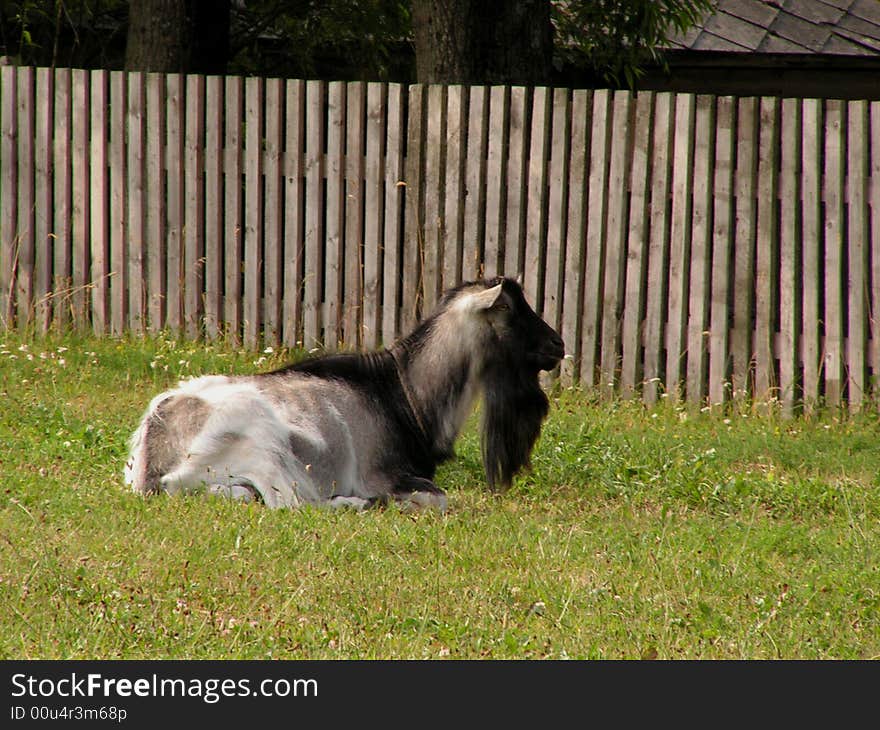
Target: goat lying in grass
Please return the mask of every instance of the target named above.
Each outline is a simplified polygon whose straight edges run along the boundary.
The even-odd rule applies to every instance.
[[[516,472],[526,464],[550,405],[538,381],[539,371],[553,369],[564,355],[564,341],[529,306],[518,283],[509,279],[465,283],[445,293],[436,311],[390,349],[366,354],[333,354],[306,360],[272,372],[250,376],[202,376],[154,397],[133,436],[124,478],[134,491],[145,494],[163,491],[172,494],[206,488],[209,492],[242,499],[260,498],[269,507],[296,507],[304,502],[361,508],[391,499],[414,505],[446,508],[445,494],[432,482],[437,465],[451,456],[454,442],[478,395],[483,397],[482,450],[487,481],[492,488],[507,488]]]

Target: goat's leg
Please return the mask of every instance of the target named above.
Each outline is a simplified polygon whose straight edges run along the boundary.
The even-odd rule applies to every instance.
[[[207,494],[243,502],[246,503],[257,502],[261,502],[262,498],[258,491],[250,484],[208,484],[206,488]]]
[[[391,496],[400,506],[405,511],[413,511],[424,508],[436,509],[442,513],[446,511],[447,505],[447,499],[444,491],[439,488],[429,479],[413,476],[406,476],[398,481],[393,490]]]

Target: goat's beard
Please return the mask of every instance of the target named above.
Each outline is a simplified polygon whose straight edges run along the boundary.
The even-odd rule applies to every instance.
[[[510,487],[514,475],[524,467],[529,467],[532,449],[540,433],[542,423],[549,410],[549,401],[540,386],[537,370],[512,369],[508,362],[490,367],[484,380],[482,427],[482,453],[487,482],[491,489],[503,491]]]

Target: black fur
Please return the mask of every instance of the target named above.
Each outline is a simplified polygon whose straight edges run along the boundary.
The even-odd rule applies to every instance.
[[[502,293],[495,305],[483,313],[490,325],[481,360],[483,364],[479,376],[483,392],[482,450],[487,482],[492,489],[506,489],[519,470],[529,465],[529,458],[549,408],[549,402],[539,383],[539,371],[555,368],[564,353],[564,345],[559,335],[538,316],[526,301],[520,285],[513,280],[500,278],[481,282],[487,289],[502,282]],[[443,294],[438,310],[389,350],[365,354],[334,354],[308,359],[264,376],[294,371],[316,377],[340,380],[357,389],[373,403],[375,412],[383,414],[388,426],[388,453],[382,467],[400,492],[437,490],[432,481],[437,465],[452,455],[451,448],[438,442],[440,408],[422,408],[415,414],[399,375],[431,338],[440,317],[463,288],[475,286],[473,282],[467,282]],[[458,363],[445,375],[448,385],[444,396],[449,404],[461,397],[473,363]]]

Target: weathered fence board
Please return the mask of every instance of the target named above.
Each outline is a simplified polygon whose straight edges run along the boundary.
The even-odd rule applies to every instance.
[[[69,299],[72,280],[71,195],[71,74],[70,69],[58,69],[55,74],[54,130],[53,153],[53,197],[54,265],[52,281],[53,321],[59,330],[65,329],[69,321]]]
[[[820,258],[822,251],[822,192],[821,188],[822,106],[819,100],[803,100],[802,111],[802,164],[801,187],[802,241],[802,318],[803,404],[807,412],[811,412],[819,400],[822,363],[821,344],[821,301]]]
[[[25,134],[21,136],[18,153],[17,194],[18,205],[17,220],[18,245],[14,261],[15,296],[17,308],[17,320],[19,328],[26,329],[32,321],[34,283],[33,279],[35,258],[34,223],[34,185],[35,173],[34,126],[35,122],[34,107],[34,69],[26,68],[19,74],[17,98],[18,105],[17,124],[19,130],[24,130]],[[106,315],[104,311],[96,312],[97,316]]]
[[[620,392],[625,397],[631,397],[635,394],[641,370],[642,344],[640,329],[644,314],[644,278],[648,259],[647,240],[649,195],[649,161],[651,138],[651,127],[654,98],[653,93],[642,93],[636,100],[634,135],[631,169],[629,221],[626,248],[625,298],[622,317],[622,359],[620,379]]]
[[[595,381],[599,352],[601,310],[600,303],[607,203],[606,195],[611,127],[611,95],[607,90],[601,89],[594,92],[589,166],[586,247],[580,349],[580,380],[583,385],[592,386]]]
[[[600,368],[600,384],[602,392],[609,397],[614,393],[620,364],[618,355],[625,269],[627,214],[628,164],[630,141],[630,118],[631,96],[628,92],[619,91],[614,94],[609,176],[608,181],[608,216],[606,230],[605,272],[602,307],[603,311]]]
[[[285,177],[285,204],[284,233],[285,249],[283,279],[284,291],[282,299],[283,317],[283,343],[291,347],[302,344],[303,317],[304,241],[304,187],[305,83],[300,80],[289,80],[286,84]]]
[[[125,218],[126,206],[125,190],[126,172],[126,74],[119,71],[110,72],[109,171],[109,244],[110,266],[109,276],[110,318],[110,333],[116,336],[121,335],[125,329],[128,279],[125,248],[126,222]]]
[[[665,377],[668,395],[676,401],[682,396],[683,376],[686,371],[687,313],[689,275],[688,268],[690,246],[692,210],[695,96],[689,95],[678,95],[676,103],[672,193],[669,275],[668,326],[666,337],[666,364]]]
[[[527,170],[526,235],[524,258],[523,286],[526,297],[534,303],[538,312],[542,311],[543,293],[544,251],[546,247],[545,233],[547,212],[543,204],[546,189],[547,171],[547,161],[552,108],[550,91],[545,88],[533,89],[531,121],[529,139],[529,154]],[[473,167],[473,162],[469,154],[469,172]],[[471,278],[467,269],[463,274],[465,278]],[[464,242],[467,252],[468,240],[466,234]],[[468,190],[470,191],[470,178],[468,178]]]
[[[304,324],[303,346],[312,349],[321,343],[322,312],[323,305],[322,288],[324,273],[323,243],[324,239],[324,143],[325,125],[324,120],[325,86],[319,81],[307,81],[306,86],[306,116],[305,209]]]
[[[384,262],[382,318],[382,342],[388,346],[396,339],[400,326],[401,244],[404,192],[405,130],[405,102],[401,85],[393,84],[388,87],[387,107],[388,111],[385,160]],[[453,246],[458,252],[458,269],[460,273],[461,198],[459,193],[454,209],[454,215],[450,211],[450,195],[448,191],[446,215],[457,222],[458,243],[446,247],[448,252]],[[461,98],[461,88],[450,89],[450,97]],[[447,158],[447,175],[451,163]],[[460,159],[456,165],[460,171]],[[463,125],[463,119],[459,119],[459,124]],[[447,191],[451,188],[447,182]]]
[[[787,415],[824,404],[858,409],[877,399],[880,341],[876,327],[880,287],[880,109],[876,102],[725,97],[514,87],[420,86],[4,67],[0,68],[0,322],[4,328],[87,329],[102,335],[161,330],[259,345],[374,347],[390,343],[429,311],[444,288],[481,275],[518,275],[537,311],[560,330],[570,350],[560,369],[560,380],[654,403],[663,392],[697,406],[746,397],[778,399]]]
[[[263,266],[262,311],[262,335],[265,342],[272,345],[280,344],[282,331],[281,310],[283,279],[283,179],[282,166],[283,144],[284,85],[282,79],[268,79],[265,84],[264,178]],[[338,333],[335,328],[333,334],[334,341]]]
[[[210,339],[216,339],[222,331],[223,313],[223,235],[224,155],[223,132],[224,126],[222,77],[212,76],[207,78],[205,88],[205,145],[204,156],[205,182],[204,267],[204,308],[205,334]]]
[[[183,78],[181,74],[169,74],[166,79],[166,137],[165,156],[166,178],[166,254],[165,323],[168,328],[177,331],[183,330],[184,261],[183,237],[185,202],[184,197],[184,148],[185,108]],[[253,292],[253,287],[247,287],[246,292]]]
[[[165,324],[164,315],[166,252],[166,234],[164,185],[165,181],[164,127],[165,123],[164,76],[150,72],[146,77],[147,110],[146,131],[146,186],[145,207],[147,224],[146,229],[145,249],[147,256],[147,301],[150,332],[158,332]]]
[[[200,76],[191,76],[186,79],[184,178],[185,205],[183,235],[183,296],[184,330],[188,337],[193,338],[201,334],[201,324],[204,313],[203,288],[205,245],[205,138],[205,79]],[[267,218],[274,213],[268,206],[266,212]]]
[[[363,126],[365,117],[366,93],[365,83],[354,82],[348,85],[347,102],[347,119],[345,237],[345,265],[344,269],[345,291],[343,297],[345,343],[353,347],[360,347],[363,297],[363,252],[361,244],[364,230],[364,164],[365,146]]]
[[[263,178],[264,162],[263,149],[265,112],[264,97],[264,83],[262,79],[251,77],[245,81],[245,148],[246,152],[244,206],[244,247],[243,260],[244,286],[243,321],[245,346],[255,348],[258,343],[262,324],[261,317],[263,253],[263,213],[264,191]],[[313,221],[322,211],[321,189],[317,182],[318,171],[313,177],[317,200],[312,199],[316,212]],[[320,290],[320,276],[317,263],[313,263],[315,270],[315,288],[312,293],[312,301],[316,303]],[[316,332],[319,307],[315,304],[312,309],[315,317],[312,321]],[[321,234],[315,223],[313,243],[313,249],[317,250],[316,240]],[[320,109],[320,99],[315,106]]]
[[[381,282],[382,277],[384,192],[383,147],[385,97],[383,85],[373,82],[367,85],[365,183],[365,206],[363,272],[363,315],[362,328],[364,345],[372,350],[381,342],[381,305],[382,301]],[[438,237],[434,241],[438,259],[443,248]],[[440,206],[443,199],[438,198],[435,205]],[[439,277],[439,271],[435,270],[435,276]]]
[[[714,98],[701,94],[696,98],[694,160],[694,181],[691,223],[689,299],[687,321],[687,362],[686,381],[687,399],[692,403],[701,403],[705,396],[708,350],[707,346],[708,318],[710,313],[712,248],[711,221],[713,190],[711,182],[715,173],[712,166],[714,159]]]
[[[829,405],[837,406],[843,398],[843,349],[844,345],[843,326],[843,257],[845,192],[844,188],[845,170],[845,145],[846,125],[844,117],[845,105],[837,100],[829,100],[826,104],[826,121],[824,187],[825,213],[825,250],[824,254],[825,274],[824,280],[825,294],[824,328],[825,334],[824,358],[825,400]]]
[[[4,327],[14,326],[13,318],[15,298],[14,291],[14,273],[16,264],[17,238],[17,212],[18,128],[16,100],[17,82],[15,68],[10,66],[0,67],[0,82],[2,82],[2,97],[0,101],[0,152],[3,156],[3,163],[0,171],[0,245],[0,315]]]
[[[784,99],[782,103],[781,139],[780,212],[780,244],[779,267],[780,272],[779,301],[780,344],[779,351],[779,395],[785,414],[792,415],[796,396],[796,385],[797,349],[799,345],[797,311],[800,302],[796,239],[799,208],[799,196],[797,173],[801,155],[799,147],[801,127],[800,105],[797,99]]]
[[[91,314],[93,329],[96,334],[107,334],[109,315],[108,280],[110,275],[108,222],[109,182],[107,174],[108,138],[107,129],[108,93],[108,72],[99,70],[91,72],[91,85],[90,112],[91,126],[89,131],[90,147],[90,162],[89,173],[90,185],[89,206],[91,271],[90,275],[91,299]]]
[[[848,403],[851,410],[859,410],[866,395],[867,375],[866,353],[868,332],[866,310],[868,303],[866,295],[869,284],[867,265],[867,238],[868,220],[866,207],[856,202],[868,199],[867,182],[868,178],[867,151],[869,123],[868,116],[868,104],[863,101],[848,102],[847,171],[846,181],[847,207],[848,274],[846,285],[848,294],[847,358],[847,375]]]
[[[735,147],[735,101],[730,97],[720,97],[717,103],[713,195],[711,301],[709,336],[709,376],[708,391],[709,403],[713,405],[723,404],[729,395],[729,333],[731,269],[733,193],[733,158]]]
[[[224,294],[223,307],[227,332],[232,342],[239,342],[243,313],[241,281],[243,228],[242,211],[242,172],[244,139],[242,135],[243,117],[243,79],[236,77],[226,78],[224,107],[225,117],[225,177],[228,182],[224,187]]]
[[[732,338],[733,369],[732,374],[732,393],[735,398],[745,397],[752,392],[753,374],[752,343],[755,277],[753,268],[756,246],[755,231],[757,187],[758,145],[759,116],[757,100],[753,98],[739,99],[737,133],[737,161],[735,171],[736,217],[735,236],[734,287],[738,295],[734,300],[734,316]]]
[[[338,342],[343,339],[342,319],[345,249],[345,197],[346,85],[343,81],[328,84],[327,160],[326,256],[325,281],[327,305],[324,336],[330,342]],[[280,297],[267,291],[266,300],[273,298],[280,303]],[[278,256],[282,251],[281,240],[273,247]],[[272,249],[267,240],[267,256]]]
[[[657,94],[654,114],[651,165],[651,179],[650,228],[648,244],[648,274],[646,282],[646,312],[644,324],[643,398],[647,404],[654,404],[659,397],[666,338],[665,320],[668,273],[669,233],[667,212],[670,188],[674,129],[675,97],[668,93]]]
[[[43,334],[48,331],[51,320],[51,309],[50,294],[52,287],[52,266],[53,262],[52,243],[52,167],[53,113],[54,92],[52,70],[45,68],[39,68],[36,77],[35,182],[34,228],[35,234],[35,287],[30,299],[35,303],[36,330]],[[114,331],[121,332],[123,326],[121,321],[114,320]],[[120,249],[117,253],[117,261],[124,260]],[[124,110],[124,104],[119,103],[119,109]],[[121,292],[121,283],[115,291]],[[117,116],[123,116],[121,110]],[[120,184],[118,190],[123,190]]]
[[[755,393],[763,400],[776,395],[776,382],[773,352],[773,340],[775,316],[778,303],[778,254],[774,243],[776,239],[778,180],[779,99],[762,97],[759,107],[760,122],[759,126],[758,179],[755,295]]]
[[[590,139],[588,134],[590,114],[591,95],[585,91],[580,90],[573,92],[571,128],[571,157],[569,171],[566,257],[564,271],[563,318],[561,334],[569,349],[570,357],[561,363],[560,374],[563,384],[572,385],[577,381],[576,360],[580,347],[579,341],[582,310],[584,249],[587,212],[586,208],[585,191],[589,171]]]

